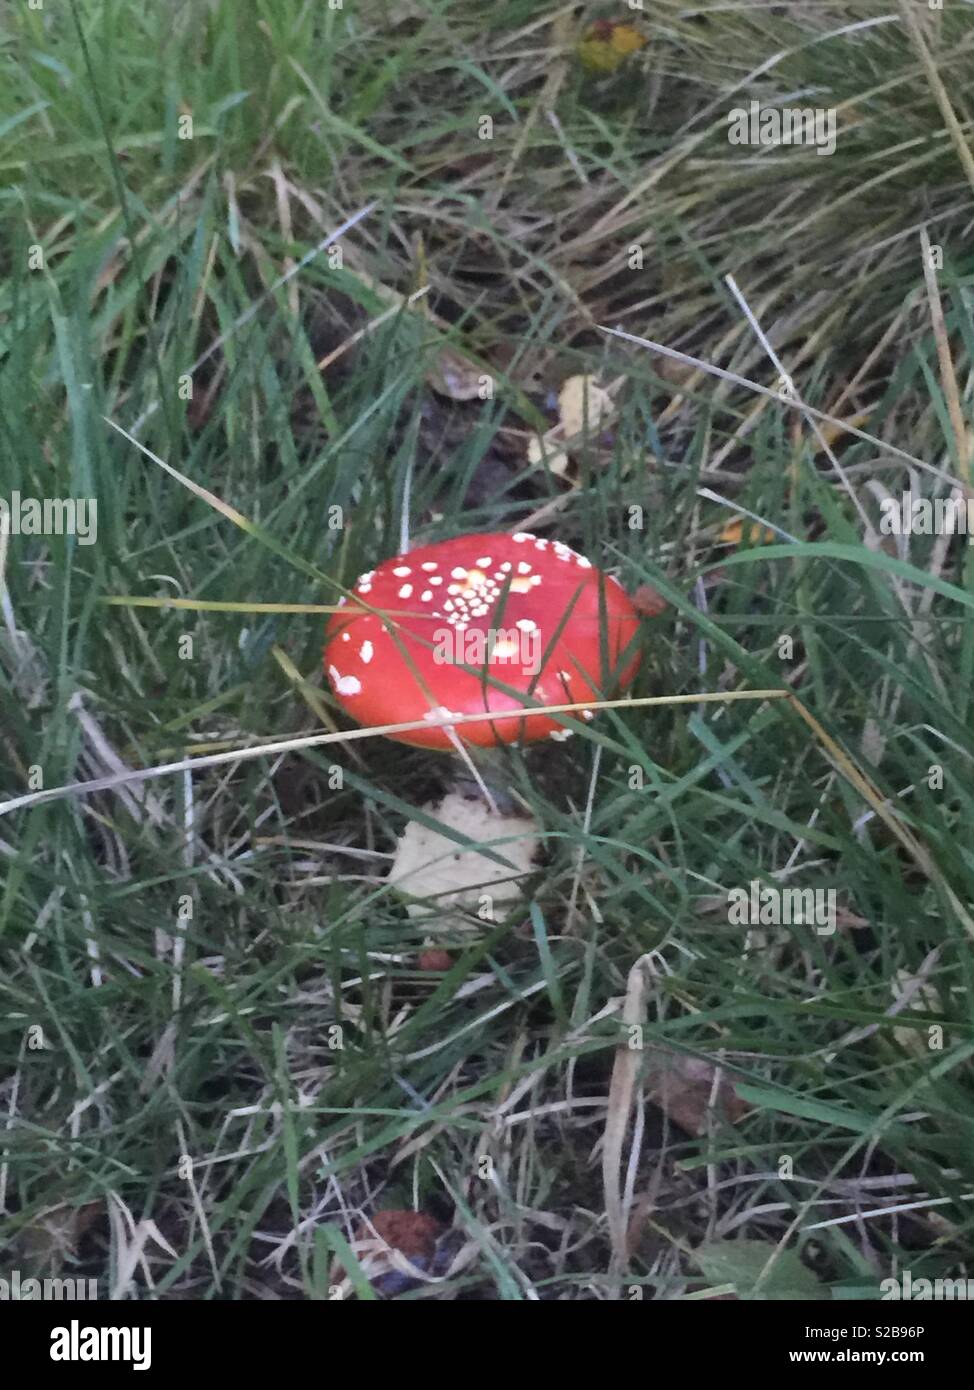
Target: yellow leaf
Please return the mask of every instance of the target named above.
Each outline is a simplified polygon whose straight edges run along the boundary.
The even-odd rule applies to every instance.
[[[631,26],[623,24],[613,24],[612,28],[611,43],[612,47],[623,56],[627,56],[632,53],[638,51],[647,45],[648,40]]]
[[[719,541],[733,545],[741,544],[743,536],[743,518],[738,517],[726,524],[719,534]],[[752,523],[749,529],[748,540],[749,544],[768,543],[774,542],[777,538],[775,532],[768,528]]]
[[[847,434],[847,430],[838,425],[822,422],[819,427],[822,436],[829,448],[838,440],[844,438]],[[853,428],[863,428],[870,418],[871,411],[863,411],[847,419],[846,423]],[[822,445],[815,439],[815,454],[822,453]]]
[[[648,41],[632,26],[599,19],[588,29],[577,45],[576,52],[582,66],[592,72],[609,73],[616,71],[630,55],[645,47]]]

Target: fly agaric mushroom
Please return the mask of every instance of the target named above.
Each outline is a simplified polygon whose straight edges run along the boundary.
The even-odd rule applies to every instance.
[[[327,627],[323,662],[338,702],[353,719],[366,727],[429,720],[432,727],[389,735],[401,742],[434,749],[454,749],[457,741],[478,746],[567,738],[571,731],[547,714],[526,712],[523,719],[475,720],[451,726],[449,716],[525,709],[525,700],[553,706],[595,700],[611,684],[625,690],[639,667],[639,653],[626,653],[639,625],[638,613],[620,584],[566,545],[521,532],[466,535],[421,547],[386,561],[356,581],[352,602],[330,617]],[[354,604],[355,597],[368,601],[369,610]]]

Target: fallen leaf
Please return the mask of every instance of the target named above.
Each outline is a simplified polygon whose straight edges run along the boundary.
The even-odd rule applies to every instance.
[[[639,586],[631,596],[631,602],[638,613],[648,617],[655,617],[662,613],[668,606],[667,602],[651,585],[645,584]]]
[[[776,1301],[826,1300],[831,1298],[831,1292],[802,1261],[798,1252],[791,1249],[779,1250],[775,1244],[754,1240],[727,1240],[712,1241],[694,1250],[694,1257],[709,1283],[716,1286],[731,1284],[740,1298]]]
[[[454,962],[449,952],[439,949],[427,949],[419,953],[417,964],[419,970],[426,972],[446,972],[451,968]]]
[[[444,1238],[448,1233],[442,1223],[427,1213],[408,1210],[389,1209],[375,1212],[369,1221],[363,1221],[356,1229],[351,1247],[365,1274],[377,1292],[389,1296],[408,1291],[422,1284],[424,1275],[435,1277],[444,1273],[452,1261],[455,1246]],[[340,1261],[335,1260],[329,1279],[333,1285],[339,1285],[345,1272]]]
[[[560,425],[565,439],[569,439],[586,431],[591,435],[597,431],[602,420],[611,415],[614,409],[612,397],[598,383],[593,376],[575,375],[566,379],[559,393],[558,402]]]
[[[569,460],[568,454],[559,449],[546,448],[544,442],[538,436],[534,436],[529,440],[527,454],[529,462],[536,466],[545,461],[549,470],[557,476],[562,476],[567,471]],[[548,439],[548,434],[543,438]]]
[[[603,74],[615,72],[627,58],[647,45],[648,40],[632,26],[615,21],[601,19],[594,22],[583,35],[576,48],[576,53],[583,67],[591,72]]]
[[[726,524],[719,534],[718,540],[733,545],[738,545],[742,542],[744,523],[743,518],[738,517]],[[748,532],[748,544],[771,543],[778,539],[775,532],[769,528],[752,523]]]
[[[398,842],[388,880],[408,896],[407,911],[414,919],[436,919],[439,927],[467,926],[469,913],[481,914],[484,921],[496,920],[522,896],[522,881],[532,870],[539,843],[537,822],[525,816],[503,816],[491,810],[481,799],[450,792],[441,802],[423,807],[424,812],[511,863],[509,868],[477,849],[464,849],[460,844],[417,820],[408,822]]]
[[[455,401],[468,401],[478,399],[487,399],[491,381],[489,374],[470,358],[449,346],[444,346],[438,351],[433,364],[425,376],[430,387],[439,394]]]
[[[690,364],[658,354],[653,354],[653,369],[661,378],[677,388],[682,388],[701,370]]]
[[[838,440],[848,436],[849,431],[841,425],[822,421],[819,425],[819,431],[825,444],[830,447]],[[848,418],[845,424],[851,427],[863,429],[870,419],[872,414],[872,410],[864,410]],[[823,445],[816,435],[814,442],[814,451],[816,455],[823,452]]]
[[[737,1095],[732,1079],[723,1070],[714,1090],[718,1066],[707,1059],[674,1052],[669,1049],[650,1045],[645,1050],[646,1063],[645,1070],[647,1099],[661,1108],[671,1121],[690,1134],[700,1137],[707,1132],[708,1117],[712,1114],[732,1125],[738,1123],[751,1107]]]
[[[541,436],[534,436],[529,440],[527,454],[529,462],[536,466],[544,461],[548,469],[557,476],[563,476],[569,467],[569,456],[564,447],[566,443],[580,436],[597,434],[603,422],[610,419],[615,409],[613,398],[592,376],[575,375],[564,380],[558,398],[559,422]]]

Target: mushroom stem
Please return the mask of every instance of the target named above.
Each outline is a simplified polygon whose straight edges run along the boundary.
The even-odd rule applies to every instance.
[[[457,771],[452,780],[453,789],[464,795],[469,795],[476,789],[492,812],[501,816],[524,813],[511,794],[509,788],[511,780],[504,749],[478,747],[470,749],[461,747],[461,754],[469,772],[469,778]]]
[[[482,777],[472,757],[459,738],[454,730],[448,729],[448,734],[456,751],[465,764],[485,801],[494,814],[500,814],[499,808],[487,784]]]

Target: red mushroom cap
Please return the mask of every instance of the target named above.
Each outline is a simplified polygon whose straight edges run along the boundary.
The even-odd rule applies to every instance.
[[[351,718],[368,727],[489,711],[524,709],[524,700],[484,681],[484,674],[541,704],[563,704],[595,699],[613,680],[621,690],[630,685],[639,664],[638,652],[619,661],[638,628],[639,616],[621,585],[567,546],[525,533],[468,534],[393,557],[357,580],[353,592],[390,618],[354,606],[330,616],[323,661],[334,693]],[[461,741],[482,746],[569,736],[570,731],[545,714],[528,714],[522,719],[472,721],[454,727]],[[453,749],[448,724],[389,736],[420,747]],[[603,682],[602,659],[610,667]]]

